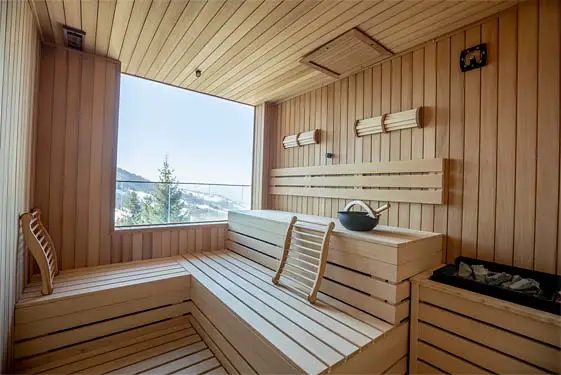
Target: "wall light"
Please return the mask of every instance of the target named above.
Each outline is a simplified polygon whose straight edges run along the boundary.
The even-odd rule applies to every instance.
[[[319,129],[315,129],[310,131],[298,133],[294,135],[289,135],[284,137],[282,141],[284,149],[295,147],[313,144],[319,144],[319,137],[320,133]]]

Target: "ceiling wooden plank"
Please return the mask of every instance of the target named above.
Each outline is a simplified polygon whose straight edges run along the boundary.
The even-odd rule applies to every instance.
[[[193,59],[185,69],[188,71],[198,68],[206,75],[206,71],[207,61],[211,64],[222,56],[230,49],[262,22],[267,15],[271,14],[271,11],[278,7],[281,2],[280,0],[267,0],[260,4],[259,8],[249,16],[239,28],[238,28],[231,34],[213,51],[209,53],[206,48]],[[198,78],[192,75],[187,75],[186,77],[180,85],[185,87]]]
[[[164,15],[172,3],[170,0],[153,0],[152,5],[149,12],[133,52],[129,64],[122,66],[122,70],[125,72],[134,74],[138,68],[148,48],[156,34],[156,31],[160,26],[164,19]],[[187,2],[177,2],[178,5],[184,7]],[[182,12],[177,12],[177,18],[181,13]]]
[[[188,50],[188,48],[206,26],[221,8],[224,4],[224,0],[218,1],[211,0],[205,3],[202,8],[198,10],[193,19],[189,19],[189,26],[186,27],[178,23],[178,39],[174,33],[176,30],[175,28],[170,36],[175,42],[173,47],[166,51],[160,64],[153,64],[148,73],[148,77],[153,79],[160,80],[167,75],[177,60],[184,51]]]
[[[216,61],[204,69],[205,75],[203,80],[198,80],[187,86],[192,89],[204,91],[213,82],[213,78],[219,77],[223,74],[230,68],[242,62],[251,52],[250,46],[253,48],[258,48],[267,42],[271,36],[275,35],[298,19],[301,15],[306,13],[320,3],[316,0],[310,1],[285,1],[265,18],[262,22],[231,48]]]
[[[444,4],[443,10],[427,17],[427,13],[422,14],[420,20],[409,19],[398,27],[394,28],[389,32],[378,34],[378,38],[386,43],[390,43],[403,37],[408,38],[414,38],[414,31],[424,31],[427,26],[433,25],[459,12],[469,11],[470,8],[480,9],[488,5],[480,2],[471,2],[455,3],[449,2]],[[369,33],[372,31],[368,30],[366,31]],[[446,6],[451,4],[454,6]]]
[[[107,56],[109,48],[110,39],[116,5],[116,0],[104,0],[99,3],[97,23],[96,25],[95,46],[95,50],[97,55]]]
[[[288,48],[276,55],[272,54],[267,56],[263,56],[255,60],[237,75],[234,75],[232,79],[224,82],[222,86],[217,88],[216,93],[219,95],[235,95],[243,90],[243,85],[250,85],[261,81],[272,73],[277,74],[281,74],[288,69],[285,67],[294,65],[286,62],[298,61],[300,57],[324,44],[348,30],[371,18],[375,15],[379,13],[388,6],[388,2],[384,2],[373,5],[373,2],[362,2],[351,8],[345,11],[337,17],[331,17],[327,23],[319,18],[310,25],[294,35]]]
[[[155,36],[151,43],[149,48],[141,63],[137,75],[149,77],[153,65],[156,65],[155,70],[159,70],[161,66],[165,61],[166,57],[175,47],[184,33],[190,26],[204,5],[204,1],[196,2],[192,1],[185,4],[178,2],[172,2],[169,7],[160,26],[157,31]]]
[[[133,7],[136,2],[143,2],[143,0],[132,1],[128,0],[117,0],[111,30],[109,43],[108,56],[117,60],[120,54]]]
[[[98,0],[88,0],[84,1],[82,0],[82,7],[81,18],[82,28],[86,34],[84,40],[84,50],[89,53],[94,53],[96,44],[97,25],[97,21],[98,9],[99,4]]]
[[[205,46],[185,67],[183,71],[176,80],[176,84],[182,86],[186,80],[196,78],[195,74],[189,74],[197,69],[201,70],[201,64],[212,56],[216,59],[228,50],[232,46],[236,43],[254,27],[268,14],[277,7],[280,1],[261,1],[258,5],[233,32],[229,33],[223,37],[217,34],[210,43]]]
[[[144,0],[140,1],[135,1],[128,24],[119,57],[123,71],[126,71],[131,58],[140,36],[141,32],[153,3],[151,0]]]
[[[47,43],[54,43],[54,35],[47,7],[45,0],[30,0],[31,7],[35,15],[39,30],[43,41]]]
[[[384,19],[377,19],[376,17],[371,20],[366,22],[361,25],[362,30],[368,30],[368,34],[372,36],[373,38],[378,39],[387,34],[392,33],[405,27],[410,20],[419,18],[429,14],[433,14],[454,5],[454,3],[450,1],[425,1],[414,5],[395,14],[389,15],[384,15]]]
[[[195,75],[195,69],[189,69],[189,65],[193,59],[199,55],[205,47],[212,51],[217,47],[242,24],[261,3],[260,0],[246,1],[240,4],[233,14],[225,12],[223,16],[228,21],[224,22],[217,16],[213,20],[213,24],[210,24],[205,31],[192,45],[188,53],[184,53],[182,57],[166,79],[168,81],[175,85],[179,85],[184,80],[187,75]]]
[[[297,41],[304,35],[337,18],[350,9],[354,9],[361,4],[357,1],[341,1],[339,2],[325,2],[321,3],[315,8],[298,19],[289,27],[285,28],[269,40],[260,48],[255,50],[240,63],[230,69],[226,73],[221,76],[208,88],[208,92],[220,92],[224,88],[229,88],[231,84],[237,80],[247,76],[247,74],[252,72],[258,66],[270,58],[275,56],[287,46]]]
[[[59,45],[64,45],[64,39],[62,27],[65,23],[64,7],[64,3],[60,1],[52,0],[48,0],[46,2],[54,38],[55,43]]]
[[[29,0],[44,42],[64,44],[61,24],[83,29],[86,33],[84,51],[122,60],[122,72],[252,104],[269,100],[280,100],[332,82],[334,78],[300,63],[302,57],[351,29],[357,27],[389,50],[397,54],[465,27],[517,4],[517,0],[169,0]],[[340,71],[356,70],[363,68],[356,59],[346,59],[346,53],[353,45],[343,43],[338,53],[323,62]],[[193,73],[198,69],[203,72],[199,78]],[[357,50],[357,56],[369,52]]]
[[[65,17],[65,24],[71,27],[82,30],[81,11],[81,5],[82,1],[78,0],[63,0],[64,9]]]
[[[435,25],[431,25],[422,30],[418,31],[419,34],[415,33],[410,37],[402,38],[393,42],[388,42],[388,45],[397,50],[403,51],[420,44],[434,39],[459,29],[504,10],[514,5],[514,1],[504,1],[500,2],[493,2],[482,8],[477,8],[467,11],[463,14],[456,14],[452,15],[442,22]]]

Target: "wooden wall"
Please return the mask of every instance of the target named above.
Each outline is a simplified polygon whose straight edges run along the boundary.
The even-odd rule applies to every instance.
[[[273,133],[272,129],[276,129],[277,111],[277,105],[270,103],[265,103],[260,105],[255,106],[254,117],[254,142],[252,169],[252,181],[251,192],[252,196],[251,205],[251,209],[262,209],[267,206],[268,198],[269,173],[268,172],[271,167],[271,159],[273,156],[273,151],[268,146],[272,141]]]
[[[113,263],[172,256],[180,254],[197,252],[207,250],[220,250],[225,248],[225,238],[227,230],[227,223],[210,223],[208,224],[199,224],[180,226],[172,226],[152,227],[144,229],[119,229],[112,234],[112,243],[111,250]]]
[[[324,87],[304,94],[278,105],[278,127],[274,129],[272,165],[276,168],[300,166],[354,163],[439,157],[449,158],[448,205],[395,204],[383,220],[390,225],[446,233],[447,260],[451,261],[459,254],[548,272],[561,274],[559,172],[560,4],[554,0],[525,2],[477,25]],[[358,138],[354,134],[355,120],[417,107],[424,106],[424,128]],[[344,204],[344,200],[297,197],[270,197],[269,205],[273,208],[335,217]],[[460,50],[484,42],[488,44],[489,65],[463,74],[459,68]],[[321,144],[282,150],[282,136],[313,128],[322,128]],[[324,158],[324,152],[333,152],[336,156],[330,160]]]
[[[57,250],[60,269],[68,269],[159,257],[183,251],[224,248],[224,236],[219,235],[220,225],[198,225],[181,227],[153,228],[114,231],[113,221],[120,72],[120,62],[59,47],[43,45],[41,61],[41,73],[37,130],[36,163],[34,205],[43,211],[43,218]]]
[[[35,206],[43,210],[43,219],[58,251],[59,268],[65,269],[105,264],[111,261],[111,249],[112,213],[114,168],[120,74],[120,63],[108,59],[52,46],[44,45],[42,50],[37,133],[35,191]]]
[[[18,216],[29,208],[30,198],[29,192],[31,164],[33,110],[35,103],[36,85],[39,50],[39,38],[33,15],[27,2],[3,1],[0,4],[0,354],[0,373],[7,373],[11,354],[13,315],[14,305],[21,291],[24,278],[24,253],[19,234]]]

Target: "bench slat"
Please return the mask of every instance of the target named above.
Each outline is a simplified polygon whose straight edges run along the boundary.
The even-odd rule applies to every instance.
[[[328,306],[319,308],[302,300],[303,299],[291,293],[283,287],[276,287],[270,282],[270,278],[265,276],[261,278],[262,274],[258,270],[248,272],[248,266],[241,262],[228,256],[226,252],[217,252],[214,260],[237,274],[246,280],[257,286],[266,293],[274,296],[288,305],[296,309],[324,326],[329,328],[342,337],[360,347],[366,345],[371,342],[371,338],[361,332],[362,324],[345,314],[341,314],[338,310],[333,309]],[[353,328],[354,323],[358,324]],[[378,336],[381,331],[377,331]]]
[[[186,260],[203,272],[215,282],[244,304],[253,310],[275,327],[293,340],[294,353],[300,351],[303,353],[309,352],[318,358],[326,365],[331,366],[343,360],[344,356],[337,352],[297,325],[261,301],[232,282],[227,278],[221,275],[203,262],[194,253],[194,256],[185,256]],[[297,362],[300,367],[303,364]],[[310,355],[301,356],[304,358]]]
[[[295,323],[326,344],[330,346],[346,357],[358,351],[359,347],[351,343],[342,337],[334,333],[314,320],[310,318],[298,310],[291,307],[283,301],[275,298],[269,293],[248,282],[215,261],[215,256],[210,257],[206,254],[202,254],[198,257],[208,265],[240,287],[257,298]]]
[[[188,272],[195,276],[196,281],[193,285],[200,283],[203,286],[215,297],[230,310],[272,344],[288,359],[299,367],[303,371],[314,374],[322,372],[325,368],[325,364],[302,348],[285,334],[232,295],[225,289],[213,280],[187,260],[180,263],[185,267]],[[195,304],[200,305],[194,288],[192,291],[192,297]],[[288,372],[298,372],[298,370],[294,369]],[[279,368],[276,372],[282,372]]]

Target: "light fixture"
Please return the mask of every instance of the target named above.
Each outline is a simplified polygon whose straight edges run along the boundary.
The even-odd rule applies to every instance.
[[[202,73],[201,70],[197,69],[195,72],[197,78],[201,77]]]
[[[361,120],[357,120],[355,127],[356,135],[360,137],[368,135],[376,134],[405,129],[418,127],[418,128],[422,127],[421,120],[421,111],[422,107],[416,107],[418,108],[391,114],[384,114],[380,116],[370,118]]]
[[[282,141],[284,149],[289,148],[319,143],[319,136],[320,132],[317,128],[311,131],[298,133],[294,135],[289,135],[284,137]]]

